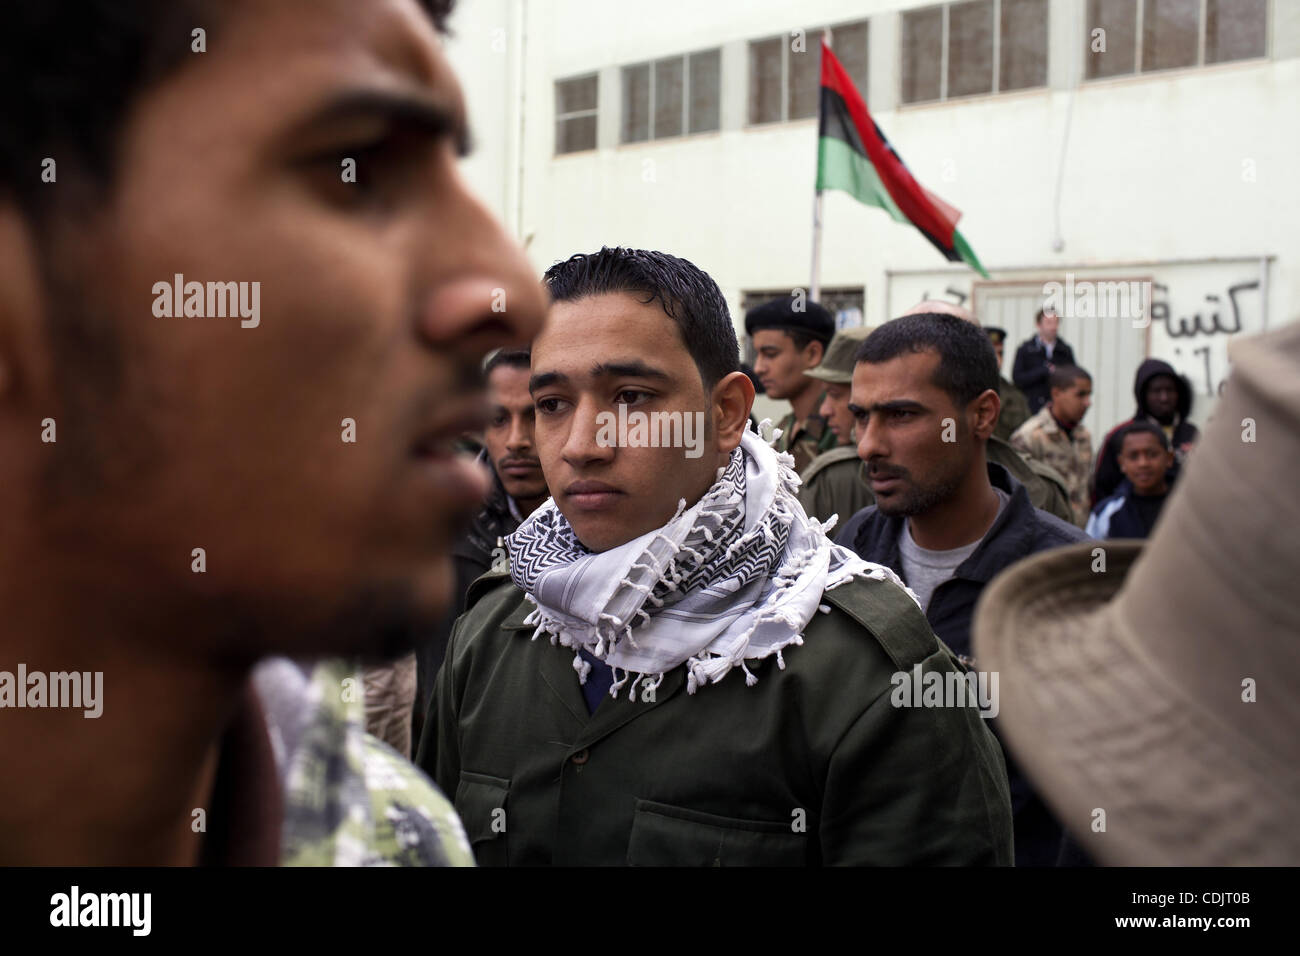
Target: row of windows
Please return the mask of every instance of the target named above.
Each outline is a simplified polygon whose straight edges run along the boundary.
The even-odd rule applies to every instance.
[[[1042,87],[1048,83],[1048,0],[962,0],[902,12],[900,94],[904,105]],[[1087,0],[1086,78],[1097,79],[1265,56],[1268,0]],[[720,122],[721,53],[717,48],[622,67],[620,143],[633,143],[717,130]],[[809,118],[818,115],[821,32],[820,28],[751,41],[748,48],[748,123],[753,125]],[[593,74],[556,81],[556,153],[565,153],[596,148],[598,75]],[[864,95],[867,87],[869,20],[831,26],[834,51]]]

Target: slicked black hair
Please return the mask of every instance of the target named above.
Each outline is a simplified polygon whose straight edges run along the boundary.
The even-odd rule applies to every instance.
[[[870,334],[859,347],[855,357],[855,363],[881,364],[907,353],[937,352],[940,358],[932,383],[949,395],[960,409],[988,390],[997,390],[999,383],[999,368],[992,342],[980,327],[950,314],[929,312],[907,315],[885,323]]]
[[[1070,365],[1056,366],[1049,374],[1049,389],[1067,389],[1073,386],[1078,379],[1087,379],[1090,383],[1093,377],[1081,367]]]
[[[739,370],[739,346],[726,301],[714,280],[689,261],[662,252],[614,247],[603,247],[598,253],[576,255],[554,265],[545,273],[544,280],[554,301],[573,301],[592,296],[613,293],[631,294],[647,305],[657,301],[662,309],[679,327],[684,344],[699,370],[706,392],[726,375]]]
[[[1131,422],[1121,427],[1116,436],[1114,447],[1118,455],[1122,453],[1124,440],[1131,434],[1140,434],[1145,433],[1154,435],[1164,451],[1171,451],[1171,445],[1168,437],[1160,426],[1148,420],[1143,419]]]
[[[64,183],[90,187],[89,197],[102,198],[116,178],[121,133],[132,107],[148,89],[180,68],[192,54],[192,29],[203,27],[210,48],[230,0],[24,0],[5,5],[0,35],[0,201],[14,201],[28,216],[40,220],[62,199],[81,206],[88,192],[68,190]],[[443,32],[455,0],[419,0],[439,30]],[[46,157],[56,159],[59,188],[41,181],[42,164]]]
[[[484,365],[484,378],[488,376],[498,367],[506,366],[527,371],[531,366],[531,348],[518,349],[502,348],[490,354]]]

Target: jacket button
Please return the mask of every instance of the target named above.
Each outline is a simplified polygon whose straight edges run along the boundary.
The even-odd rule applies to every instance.
[[[582,765],[588,762],[590,754],[588,749],[584,748],[571,756],[571,762],[576,765]]]

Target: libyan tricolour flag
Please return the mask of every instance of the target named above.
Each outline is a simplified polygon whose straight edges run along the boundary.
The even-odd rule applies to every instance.
[[[863,203],[883,208],[897,221],[914,225],[950,261],[964,261],[986,279],[990,277],[956,226],[961,213],[919,185],[875,123],[845,69],[822,40],[818,167],[816,189],[842,189]]]

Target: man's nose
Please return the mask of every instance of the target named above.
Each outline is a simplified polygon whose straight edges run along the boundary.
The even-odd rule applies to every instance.
[[[831,420],[834,416],[834,409],[829,395],[823,399],[818,408],[818,415],[824,419]]]
[[[445,205],[421,239],[424,245],[431,292],[419,306],[417,321],[420,334],[428,344],[441,351],[451,350],[474,363],[495,347],[529,344],[542,326],[549,302],[522,250],[481,203],[467,192],[457,172],[452,173],[449,187],[438,194]]]
[[[524,451],[530,449],[533,443],[533,429],[530,424],[520,416],[512,420],[506,443],[508,449],[512,451]]]
[[[856,426],[858,437],[858,456],[865,462],[874,458],[887,457],[888,449],[883,439],[883,430],[881,426],[869,417],[865,422],[858,420]]]
[[[601,412],[591,400],[579,400],[568,422],[568,431],[562,453],[563,459],[572,467],[577,468],[595,463],[612,461],[616,451],[617,435],[612,442],[607,440],[612,429],[602,429]]]

